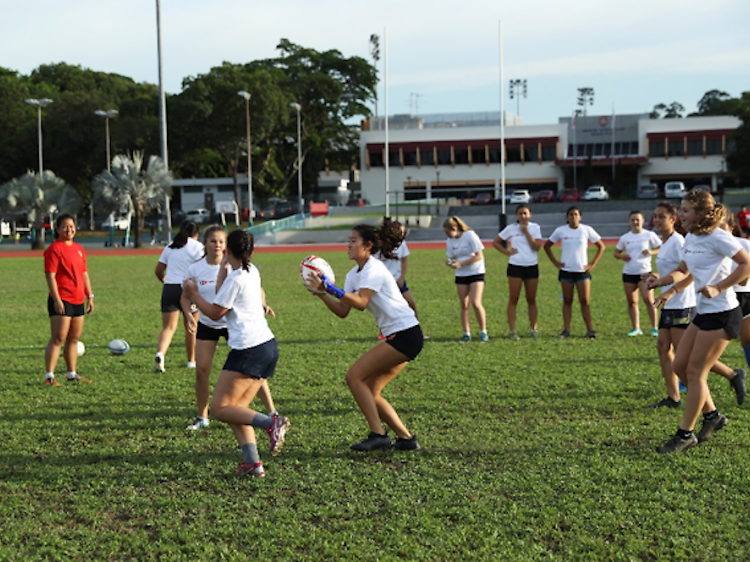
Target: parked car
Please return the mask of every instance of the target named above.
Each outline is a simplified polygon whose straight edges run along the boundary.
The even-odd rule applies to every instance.
[[[203,208],[199,208],[187,212],[185,218],[186,220],[190,220],[198,224],[202,224],[210,221],[211,217],[210,213],[207,209]]]
[[[531,199],[530,194],[528,190],[514,190],[511,196],[510,201],[511,204],[526,204],[530,203]]]
[[[473,205],[487,205],[493,203],[493,198],[492,194],[484,192],[486,193],[480,193],[475,197]]]
[[[598,185],[588,187],[586,191],[583,196],[583,201],[606,201],[609,199],[609,195],[607,191],[604,186]]]
[[[126,230],[128,227],[130,222],[128,217],[117,217],[109,216],[102,224],[102,228],[107,229],[113,227],[117,230]]]
[[[555,202],[555,192],[552,190],[543,190],[534,194],[533,199],[534,203],[551,202]]]
[[[580,196],[579,192],[575,189],[569,188],[571,189],[565,189],[558,195],[559,201],[564,202],[577,202],[580,200]]]
[[[693,189],[696,189],[704,191],[711,193],[711,186],[707,184],[700,184],[693,186]]]
[[[678,181],[674,181],[665,183],[664,190],[664,194],[665,198],[669,199],[674,198],[681,199],[686,194],[686,189],[684,183]]]
[[[348,201],[346,205],[349,206],[364,206],[370,204],[368,203],[370,202],[363,198],[353,198]]]
[[[637,193],[637,199],[658,199],[660,194],[659,187],[655,184],[643,184],[638,188]]]

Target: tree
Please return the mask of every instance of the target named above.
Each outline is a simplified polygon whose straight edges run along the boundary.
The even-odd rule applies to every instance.
[[[685,107],[680,103],[675,101],[668,105],[661,103],[656,105],[650,114],[649,117],[653,119],[666,118],[681,118],[685,112]]]
[[[141,232],[146,214],[153,210],[160,210],[165,193],[171,194],[172,176],[158,156],[150,156],[145,171],[143,167],[144,157],[143,152],[135,152],[132,158],[122,155],[116,155],[113,159],[111,172],[105,171],[95,178],[93,185],[94,203],[97,208],[107,213],[118,213],[126,209],[135,215],[135,247],[141,247]]]
[[[33,224],[32,249],[41,249],[45,248],[45,239],[44,218],[56,212],[74,214],[81,208],[82,204],[81,198],[75,190],[63,180],[50,171],[46,169],[41,176],[37,173],[29,172],[0,186],[0,217],[10,221],[21,221],[25,220]]]
[[[689,115],[692,116],[730,115],[731,111],[730,104],[725,103],[732,98],[727,92],[714,89],[706,92],[697,105],[698,111]]]
[[[735,115],[742,120],[742,124],[734,132],[731,138],[731,143],[733,147],[729,152],[727,156],[727,162],[729,171],[735,178],[739,185],[750,186],[750,92],[744,92],[740,98],[734,100]]]

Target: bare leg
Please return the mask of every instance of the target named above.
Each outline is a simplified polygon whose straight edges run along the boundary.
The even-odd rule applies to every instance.
[[[572,315],[572,305],[575,285],[573,284],[565,282],[561,282],[561,287],[563,295],[563,307],[562,311],[563,315],[563,329],[569,332],[571,327]]]
[[[456,284],[460,305],[460,313],[462,325],[464,333],[470,333],[470,323],[469,300],[469,285]]]
[[[538,313],[538,309],[536,301],[536,296],[538,285],[538,278],[536,279],[528,279],[524,280],[524,284],[527,303],[529,320],[531,329],[537,329]]]
[[[230,424],[240,446],[249,443],[256,443],[254,430],[252,424],[256,412],[248,407],[250,403],[257,393],[262,384],[262,380],[249,377],[237,372],[222,370],[215,386],[213,398],[211,402],[211,410],[215,418]]]
[[[51,329],[51,335],[45,350],[45,364],[46,372],[53,372],[58,361],[62,345],[66,341],[71,322],[71,317],[56,315],[50,317]]]
[[[641,295],[646,306],[647,313],[649,317],[650,323],[650,328],[657,328],[657,319],[656,310],[654,306],[654,297],[653,290],[647,289],[645,282],[640,282],[638,285]]]
[[[593,327],[590,308],[590,280],[582,281],[576,284],[582,316],[588,331],[593,331]]]
[[[163,326],[157,340],[157,351],[165,355],[170,345],[178,324],[180,312],[178,311],[171,312],[162,312],[162,320]]]
[[[679,381],[673,369],[673,358],[674,360],[673,345],[676,347],[682,334],[678,335],[676,341],[673,334],[683,332],[683,330],[677,329],[660,329],[656,345],[659,357],[661,371],[668,397],[675,401],[681,400],[679,389]]]
[[[632,327],[635,331],[641,328],[640,327],[638,301],[638,284],[627,283],[623,283],[629,315]]]
[[[516,277],[508,277],[509,292],[509,296],[507,308],[507,318],[509,329],[512,332],[516,330],[517,307],[520,296],[521,289],[523,285],[523,279]]]
[[[64,349],[64,357],[68,372],[75,372],[77,367],[78,352],[77,351],[77,345],[83,330],[84,322],[84,316],[80,316],[71,318],[70,325],[66,339]]]
[[[214,355],[218,342],[209,340],[200,340],[196,342],[196,370],[195,387],[198,416],[208,418],[208,406],[210,394],[210,377]]]
[[[485,284],[482,280],[471,284],[469,287],[469,296],[471,304],[474,309],[476,318],[481,332],[487,332],[486,323],[486,313],[482,303],[483,292]]]
[[[183,318],[185,329],[185,344],[187,356],[187,361],[191,362],[195,362],[196,336],[195,334],[188,331],[187,328],[187,318]],[[196,312],[193,316],[196,323],[198,322],[199,315],[200,314]]]

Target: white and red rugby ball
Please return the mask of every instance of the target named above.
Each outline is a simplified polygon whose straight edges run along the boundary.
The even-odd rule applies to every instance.
[[[312,272],[316,274],[320,277],[324,274],[331,283],[335,283],[335,276],[333,271],[329,264],[322,258],[314,255],[310,255],[303,259],[300,265],[300,275],[305,286],[309,291],[315,294],[323,294],[325,291],[317,291],[311,287],[312,280],[310,276]]]

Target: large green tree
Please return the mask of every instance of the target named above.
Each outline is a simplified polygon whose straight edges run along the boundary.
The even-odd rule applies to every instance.
[[[741,97],[734,100],[733,107],[733,114],[742,120],[740,127],[733,132],[731,143],[733,147],[727,157],[728,168],[738,185],[745,186],[750,186],[750,92],[744,92]]]

